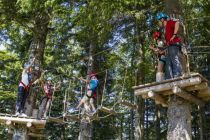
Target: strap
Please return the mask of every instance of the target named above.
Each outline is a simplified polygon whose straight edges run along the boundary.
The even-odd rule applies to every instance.
[[[31,83],[30,82],[27,86],[21,81],[20,83],[23,85],[25,90],[28,91]]]

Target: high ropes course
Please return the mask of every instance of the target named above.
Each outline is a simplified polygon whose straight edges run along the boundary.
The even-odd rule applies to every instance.
[[[123,97],[125,86],[127,71],[127,67],[124,72],[125,74],[123,78],[121,79],[122,83],[117,83],[117,80],[115,80],[116,84],[121,87],[121,92],[115,91],[111,91],[115,94],[114,100],[105,105],[104,102],[110,98],[108,94],[107,87],[107,83],[108,71],[109,69],[96,73],[99,74],[105,73],[105,75],[102,87],[100,89],[103,91],[99,91],[99,87],[97,90],[97,98],[95,102],[96,106],[96,111],[93,115],[90,108],[90,103],[88,102],[85,103],[83,108],[82,108],[77,112],[71,112],[71,108],[75,108],[75,104],[77,104],[77,100],[82,98],[83,94],[84,96],[87,91],[86,90],[87,85],[82,84],[78,77],[74,77],[67,80],[62,79],[62,76],[58,75],[55,79],[60,80],[64,80],[62,84],[67,85],[63,88],[58,91],[61,92],[60,98],[56,98],[55,91],[53,92],[52,101],[48,113],[47,117],[41,117],[40,112],[44,112],[43,111],[44,106],[39,105],[39,109],[33,109],[32,115],[27,117],[17,116],[13,114],[0,114],[0,123],[7,126],[9,131],[8,132],[14,136],[23,138],[28,136],[35,137],[45,137],[44,132],[43,132],[47,123],[50,122],[62,124],[67,124],[73,121],[83,123],[90,123],[94,121],[99,121],[102,119],[106,119],[107,117],[121,115],[125,114],[125,109],[136,109],[136,105],[127,100]],[[62,108],[59,112],[59,115],[52,114],[52,109],[55,103],[62,103]],[[39,93],[43,93],[41,85],[37,85],[31,89],[37,88],[39,91]],[[124,112],[118,108],[123,108]]]

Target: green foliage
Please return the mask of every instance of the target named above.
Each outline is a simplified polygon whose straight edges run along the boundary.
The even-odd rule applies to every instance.
[[[81,76],[86,77],[88,65],[90,45],[92,45],[95,53],[92,57],[95,63],[100,83],[99,93],[103,93],[104,99],[103,105],[111,108],[116,102],[120,98],[133,102],[134,96],[132,86],[136,85],[141,71],[144,75],[143,81],[146,83],[155,81],[155,56],[149,51],[148,46],[151,42],[150,36],[157,26],[153,18],[158,11],[162,11],[163,1],[142,0],[138,1],[134,0],[113,1],[109,0],[67,1],[61,0],[0,0],[0,6],[1,11],[0,20],[0,36],[4,45],[8,50],[0,52],[0,113],[13,113],[16,96],[16,91],[23,65],[28,57],[30,45],[33,39],[41,38],[43,34],[37,31],[37,27],[47,27],[47,35],[44,54],[44,61],[42,67],[44,70],[48,70],[44,76],[44,81],[48,76],[52,76],[55,83],[66,79],[67,83],[63,83],[60,89],[55,94],[51,115],[56,117],[62,115],[63,101],[64,94],[67,90],[69,94],[69,101],[72,107],[76,106],[81,97],[79,93],[81,84],[75,79]],[[209,3],[203,0],[186,0],[182,2],[182,7],[188,31],[188,41],[195,45],[209,45],[209,35],[210,21],[204,16],[209,16]],[[117,117],[108,117],[95,123],[94,128],[94,139],[131,139],[132,135],[133,112],[126,108],[121,106],[116,106],[116,111],[122,113]],[[61,136],[67,139],[77,139],[79,130],[79,124],[74,122],[69,122],[69,124],[61,125],[60,124],[48,123],[45,132],[47,135],[47,139],[59,139]],[[207,54],[198,56],[192,60],[193,71],[202,71],[202,69],[209,68],[208,61],[210,56]],[[154,120],[145,120],[145,129],[147,133],[146,137],[152,140],[155,136]],[[146,109],[147,117],[154,119],[154,111],[155,104],[151,101],[146,101]],[[163,137],[165,137],[167,123],[166,119],[162,114],[161,118],[161,129]],[[38,86],[38,99],[35,106],[38,108],[41,99],[44,95],[42,87]],[[151,16],[152,17],[151,26],[148,25],[146,20]],[[161,114],[166,113],[166,110],[161,110]],[[104,91],[105,77],[107,81]],[[73,82],[73,84],[69,88],[69,82]],[[4,126],[0,130],[5,133]],[[108,73],[106,78],[105,76],[106,68]],[[99,116],[103,116],[106,114],[100,113]]]

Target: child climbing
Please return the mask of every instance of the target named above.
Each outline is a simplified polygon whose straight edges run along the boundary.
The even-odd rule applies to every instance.
[[[22,72],[21,78],[21,82],[19,83],[18,90],[16,105],[16,111],[15,115],[20,115],[24,117],[28,116],[25,114],[25,110],[24,108],[27,97],[29,93],[29,89],[32,84],[33,84],[32,79],[32,70],[33,72],[32,66],[35,61],[35,58],[33,59],[31,64],[25,63],[24,68]]]
[[[96,100],[97,95],[96,91],[99,83],[95,73],[91,73],[89,76],[89,80],[86,80],[81,77],[80,76],[80,80],[86,83],[87,85],[87,92],[81,100],[78,106],[77,105],[77,109],[84,104],[89,101],[93,114],[96,112],[96,109],[94,105],[94,100]]]
[[[48,111],[52,101],[53,92],[60,87],[60,83],[58,83],[57,87],[56,85],[52,83],[52,78],[50,77],[47,78],[47,83],[45,84],[44,85],[42,81],[43,86],[45,94],[46,95],[42,98],[41,103],[39,108],[38,117],[40,120],[43,116],[43,118],[46,118]]]
[[[165,50],[166,48],[164,47],[164,43],[161,37],[161,32],[156,31],[156,32],[153,33],[153,38],[155,42],[155,44],[157,47],[153,46],[155,45],[151,45],[148,47],[153,50],[158,56],[158,63],[156,77],[156,82],[159,82],[164,80],[165,79],[164,76],[164,68],[166,61]]]

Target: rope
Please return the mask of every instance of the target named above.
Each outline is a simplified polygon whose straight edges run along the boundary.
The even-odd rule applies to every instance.
[[[103,90],[102,94],[101,105],[102,107],[103,104],[105,91],[105,88],[107,80],[107,69],[106,71],[105,78]]]
[[[120,93],[120,100],[122,100],[123,96],[122,98],[125,86],[125,82],[127,73],[127,66],[126,69],[123,82],[122,91]]]
[[[51,100],[49,112],[48,117],[52,116],[51,115],[51,111],[52,107],[53,103],[52,105],[53,99],[53,98],[55,90],[53,90],[53,92]],[[54,87],[55,89],[55,84]]]

